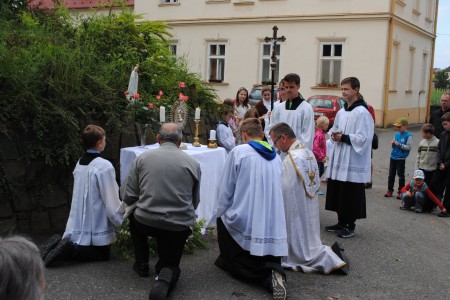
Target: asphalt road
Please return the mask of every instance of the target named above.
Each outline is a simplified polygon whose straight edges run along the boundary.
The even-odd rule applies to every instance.
[[[393,198],[386,198],[382,195],[386,192],[390,149],[390,142],[396,132],[392,129],[379,131],[380,148],[374,152],[374,188],[367,190],[367,219],[357,221],[356,236],[350,239],[340,239],[334,234],[323,231],[324,226],[336,223],[336,214],[324,210],[325,196],[320,196],[322,237],[323,244],[331,245],[337,239],[350,259],[350,272],[349,276],[337,275],[308,274],[291,272],[287,273],[289,299],[450,299],[450,218],[437,218],[438,210],[428,214],[419,214],[399,209],[400,201]],[[46,274],[47,284],[46,299],[147,299],[152,279],[138,277],[131,268],[133,262],[116,259],[107,262],[84,264],[66,264],[60,267],[47,269]],[[196,251],[195,255],[184,255],[181,263],[182,275],[176,287],[168,299],[271,299],[271,295],[258,286],[250,285],[236,280],[212,264],[219,253],[215,237],[209,237],[209,249]],[[413,172],[418,143],[421,139],[418,126],[410,129],[414,137],[414,147],[406,163],[406,179],[411,178]],[[326,190],[326,184],[321,188]]]

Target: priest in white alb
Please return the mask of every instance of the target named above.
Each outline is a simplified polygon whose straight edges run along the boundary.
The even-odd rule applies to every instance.
[[[341,81],[342,96],[346,102],[343,108],[336,115],[333,127],[329,131],[334,145],[329,160],[329,165],[326,172],[328,180],[325,209],[337,212],[338,223],[325,227],[326,231],[335,232],[342,238],[349,238],[354,236],[355,224],[356,219],[366,218],[366,208],[365,183],[371,181],[371,153],[374,130],[374,122],[365,102],[360,96],[360,81],[355,77],[348,77]]]
[[[239,279],[261,284],[273,292],[274,299],[286,299],[285,273],[281,265],[281,257],[287,256],[287,240],[285,214],[281,186],[282,163],[280,158],[272,147],[266,142],[262,141],[263,132],[259,120],[255,118],[250,118],[243,121],[241,125],[242,139],[245,144],[239,145],[228,153],[218,193],[217,223],[218,241],[220,254],[215,263],[219,267]]]
[[[289,125],[303,145],[312,151],[315,131],[314,112],[311,105],[303,98],[299,92],[300,86],[300,76],[294,73],[291,73],[286,75],[283,79],[284,86],[288,100],[278,105],[274,106],[273,110],[270,115],[270,123],[268,127],[267,124],[265,132],[267,140],[271,142],[269,132],[272,127],[277,124],[283,122]]]
[[[282,186],[286,217],[289,251],[288,255],[281,260],[283,268],[307,273],[318,272],[326,274],[339,270],[346,274],[348,267],[338,244],[333,245],[333,249],[322,244],[320,237],[320,224],[318,191],[320,187],[319,171],[313,152],[302,145],[291,128],[285,123],[279,123],[272,128],[270,135],[276,147],[284,153],[283,165]]]

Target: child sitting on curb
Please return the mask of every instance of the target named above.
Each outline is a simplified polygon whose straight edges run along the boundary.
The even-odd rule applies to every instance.
[[[423,170],[415,170],[413,177],[413,181],[410,182],[400,190],[402,202],[400,209],[405,210],[410,210],[413,205],[416,213],[422,213],[424,206],[431,207],[428,205],[426,205],[428,199],[434,202],[440,209],[444,213],[446,213],[446,209],[443,205],[438,199],[431,191],[428,187],[424,180],[425,176]]]

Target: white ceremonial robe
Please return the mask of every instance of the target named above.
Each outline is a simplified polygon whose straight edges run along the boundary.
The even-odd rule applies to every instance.
[[[282,162],[278,155],[273,160],[269,161],[260,156],[250,145],[244,144],[235,147],[228,155],[226,161],[218,194],[218,204],[215,217],[221,217],[226,228],[237,244],[252,255],[259,256],[271,255],[276,256],[287,256],[287,240],[285,216],[281,187]]]
[[[303,145],[312,151],[315,132],[314,112],[310,104],[304,100],[303,100],[296,110],[286,110],[285,102],[275,106],[271,113],[269,126],[266,126],[265,132],[266,138],[272,142],[269,135],[270,129],[275,125],[279,123],[283,122],[289,125]]]
[[[290,148],[288,153],[285,157],[283,163],[283,168],[282,185],[285,208],[288,239],[288,256],[282,259],[282,267],[297,270],[301,270],[306,273],[317,272],[321,272],[327,274],[334,270],[342,267],[346,264],[332,251],[330,247],[323,245],[320,238],[320,228],[319,201],[317,193],[320,187],[320,181],[317,163],[312,152],[297,141]]]
[[[347,111],[343,108],[339,110],[336,116],[333,127],[329,130],[329,134],[341,130],[343,134],[349,135],[351,143],[351,145],[343,142],[333,142],[334,146],[329,159],[329,163],[326,174],[328,178],[344,182],[365,183],[371,181],[371,148],[374,131],[374,124],[372,116],[364,106],[356,106],[352,111]]]
[[[227,126],[223,124],[219,124],[216,129],[217,131],[217,142],[219,146],[225,148],[227,152],[227,153],[236,146],[236,139],[234,135],[230,126],[231,125]]]
[[[69,238],[74,243],[84,246],[104,246],[114,242],[116,236],[113,226],[118,226],[122,224],[123,220],[123,216],[116,211],[120,204],[119,195],[119,188],[116,181],[114,166],[109,161],[99,157],[91,161],[89,165],[83,165],[77,164],[73,173],[74,177],[74,184],[71,208],[70,213],[63,238]]]

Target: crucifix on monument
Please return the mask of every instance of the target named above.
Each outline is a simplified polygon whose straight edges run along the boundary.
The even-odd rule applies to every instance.
[[[271,37],[265,37],[264,41],[267,43],[271,42],[273,45],[272,50],[270,68],[271,66],[271,110],[273,110],[274,100],[274,89],[275,81],[274,83],[275,77],[275,70],[277,66],[277,57],[276,48],[277,42],[283,42],[287,39],[284,36],[278,37],[277,36],[278,27],[274,25],[273,30],[273,36]]]

